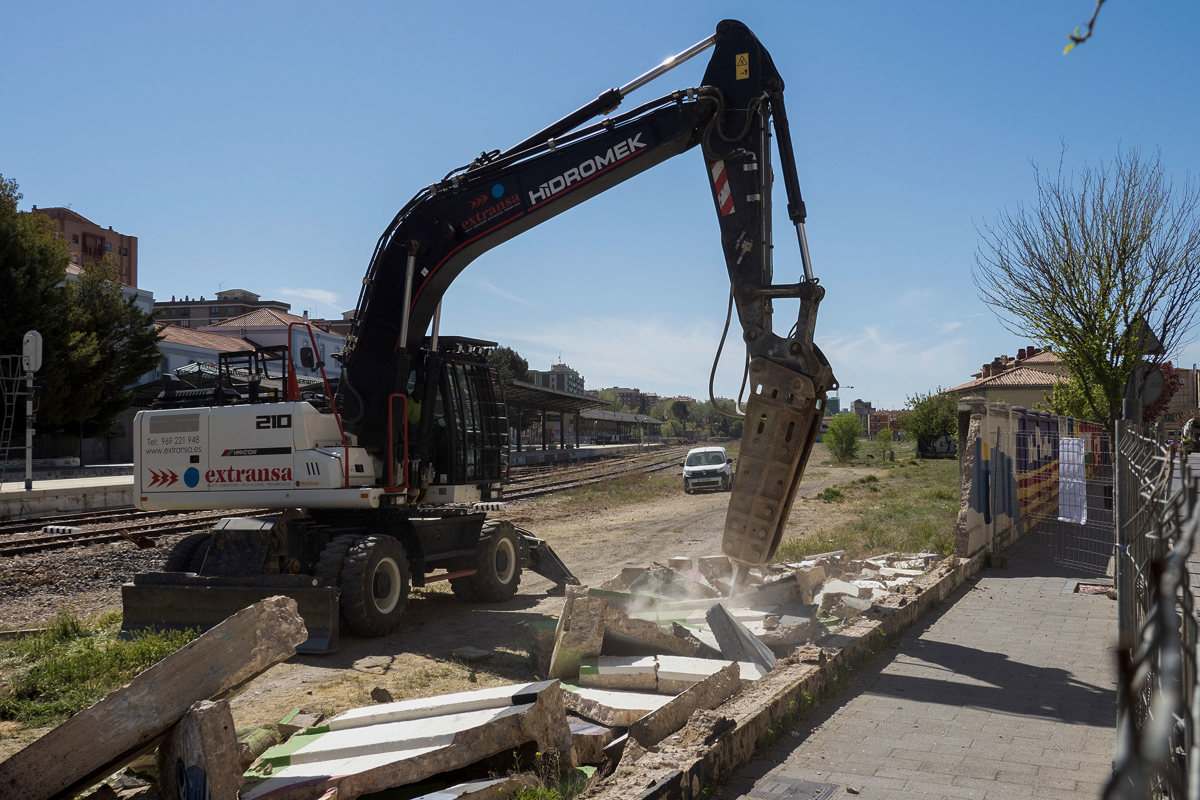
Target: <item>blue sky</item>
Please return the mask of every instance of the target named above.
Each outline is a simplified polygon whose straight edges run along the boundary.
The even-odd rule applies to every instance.
[[[771,52],[784,78],[815,267],[827,290],[816,336],[851,396],[894,408],[914,391],[961,382],[981,363],[1024,344],[1004,331],[977,298],[971,278],[979,226],[1032,196],[1032,163],[1054,166],[1064,148],[1067,167],[1110,157],[1123,145],[1159,152],[1170,175],[1183,181],[1199,167],[1197,90],[1200,8],[1191,2],[1108,2],[1093,40],[1064,58],[1065,34],[1090,15],[1092,0],[994,3],[726,3],[694,0],[676,3],[608,4],[524,3],[510,13],[491,3],[390,3],[18,4],[5,10],[6,45],[0,53],[0,172],[19,181],[28,205],[69,205],[100,224],[139,236],[140,284],[161,298],[240,286],[328,317],[352,306],[376,238],[398,208],[416,191],[485,149],[502,148],[704,36],[725,16],[747,21]],[[595,386],[622,385],[702,397],[724,312],[727,282],[702,158],[697,151],[683,155],[484,255],[461,276],[446,297],[443,332],[500,339],[543,368],[560,354]],[[642,90],[625,105],[699,83],[703,55]],[[781,281],[800,274],[796,245],[781,217],[776,226],[776,273]],[[726,358],[717,391],[736,392],[741,353]],[[1188,366],[1200,356],[1194,345],[1179,355]]]

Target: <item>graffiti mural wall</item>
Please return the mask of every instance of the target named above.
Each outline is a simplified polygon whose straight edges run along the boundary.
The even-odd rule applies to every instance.
[[[999,403],[987,403],[978,398],[967,398],[959,403],[960,433],[963,437],[961,465],[963,494],[957,528],[957,551],[960,556],[969,556],[986,547],[1003,548],[1019,537],[1050,522],[1082,524],[1111,521],[1111,486],[1104,486],[1111,475],[1111,445],[1107,431],[1100,425]]]

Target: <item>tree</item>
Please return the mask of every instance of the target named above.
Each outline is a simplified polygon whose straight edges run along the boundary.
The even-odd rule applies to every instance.
[[[853,413],[845,412],[833,416],[829,421],[827,429],[822,439],[836,460],[843,463],[852,460],[857,454],[862,427],[857,416]]]
[[[1094,416],[1079,381],[1072,376],[1054,387],[1048,396],[1044,407],[1051,412],[1059,415],[1104,422],[1113,416],[1113,411],[1107,407],[1107,399],[1101,409],[1102,415]],[[1171,362],[1164,362],[1156,367],[1162,373],[1163,379],[1162,391],[1156,401],[1143,409],[1143,422],[1149,424],[1158,419],[1168,408],[1171,400],[1182,384],[1182,380]]]
[[[487,358],[489,363],[497,372],[501,384],[506,385],[515,380],[528,381],[528,362],[515,350],[506,346],[500,346],[489,352]]]
[[[1134,367],[1145,359],[1150,332],[1162,345],[1161,352],[1149,356],[1155,364],[1177,351],[1195,321],[1200,293],[1200,194],[1193,185],[1177,189],[1166,179],[1159,159],[1144,159],[1135,151],[1124,151],[1109,164],[1085,168],[1076,175],[1035,173],[1036,199],[1034,206],[1002,214],[996,223],[984,229],[974,277],[981,296],[1010,331],[1046,344],[1063,359],[1092,419],[1110,422],[1119,417],[1124,390]]]
[[[117,413],[129,406],[131,385],[158,363],[157,336],[150,317],[123,296],[111,262],[88,267],[76,278],[68,279],[69,253],[64,243],[57,238],[49,218],[17,211],[21,196],[15,181],[0,176],[0,297],[4,297],[4,314],[0,316],[0,354],[18,352],[24,331],[36,328],[43,336],[44,366],[37,376],[40,428],[67,427],[72,430],[106,430]]]
[[[957,418],[957,398],[938,387],[932,391],[924,393],[919,392],[909,397],[906,403],[906,412],[902,418],[905,431],[918,445],[918,453],[922,442],[931,442],[944,435],[956,438],[958,425]]]

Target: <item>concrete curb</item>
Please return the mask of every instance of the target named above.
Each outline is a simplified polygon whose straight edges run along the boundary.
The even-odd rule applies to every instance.
[[[654,752],[628,767],[630,781],[622,781],[623,764],[611,778],[591,791],[588,798],[660,800],[698,800],[704,788],[719,783],[751,759],[760,743],[766,743],[816,701],[838,687],[847,670],[860,663],[910,626],[985,566],[986,551],[967,559],[949,558],[924,580],[914,581],[915,593],[890,597],[870,613],[822,641],[821,656],[806,660],[785,660],[773,671],[706,715],[698,712],[679,733],[665,740]]]

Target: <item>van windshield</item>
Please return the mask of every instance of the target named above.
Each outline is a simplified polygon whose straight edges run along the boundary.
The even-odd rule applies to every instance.
[[[704,452],[689,453],[685,462],[686,466],[707,466],[724,464],[726,460],[724,453],[719,451],[706,451]]]

